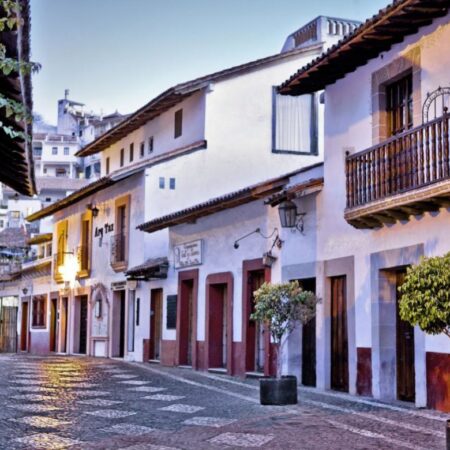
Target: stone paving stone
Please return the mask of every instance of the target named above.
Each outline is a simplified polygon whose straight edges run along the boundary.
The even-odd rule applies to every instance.
[[[119,381],[119,383],[131,385],[141,385],[150,384],[150,381],[136,380],[128,380],[124,381]]]
[[[23,411],[32,412],[44,412],[61,410],[62,408],[56,406],[50,405],[37,404],[19,405],[15,405],[9,404],[8,406],[15,409]]]
[[[232,447],[260,447],[264,445],[273,440],[274,436],[270,435],[263,435],[247,433],[232,433],[230,432],[221,434],[209,440],[209,442],[216,444],[223,444]]]
[[[113,377],[112,378],[122,379],[126,380],[127,379],[131,379],[139,377],[137,376],[139,375],[125,374],[115,374],[111,376]]]
[[[86,400],[81,400],[76,403],[86,405],[101,406],[110,406],[119,404],[123,403],[122,401],[118,401],[103,399],[90,399]]]
[[[98,385],[100,384],[96,383],[78,382],[73,382],[75,383],[68,383],[58,384],[58,386],[63,387],[67,387],[86,388],[91,388],[100,386]]]
[[[176,401],[185,398],[185,396],[181,396],[162,394],[156,394],[154,395],[144,396],[143,399],[155,400],[162,401]]]
[[[42,401],[51,401],[55,399],[55,397],[45,395],[33,394],[24,394],[20,395],[15,395],[10,398],[12,398],[16,400],[20,400],[37,401],[41,402]]]
[[[35,427],[40,428],[56,428],[63,425],[67,425],[72,422],[60,420],[44,416],[26,416],[21,418],[15,419],[9,419],[10,421],[22,423]]]
[[[21,392],[39,392],[43,393],[48,392],[55,392],[58,390],[55,388],[46,387],[42,386],[9,386],[8,388],[13,390],[17,390]]]
[[[88,411],[84,411],[85,414],[87,414],[104,418],[121,418],[129,416],[134,415],[137,413],[132,411],[110,410],[106,409],[104,410]]]
[[[218,428],[229,425],[237,421],[234,419],[230,419],[210,417],[194,417],[184,421],[183,424],[190,425],[205,426],[209,427]]]
[[[63,437],[57,435],[53,433],[38,433],[36,434],[14,439],[17,442],[22,443],[30,447],[37,449],[53,450],[62,449],[75,445],[82,443],[76,440]]]
[[[19,379],[15,380],[10,380],[11,383],[25,385],[40,385],[47,384],[42,380],[26,380]]]
[[[118,424],[108,428],[103,429],[102,431],[120,434],[128,435],[133,436],[137,436],[147,434],[156,431],[154,428],[138,425],[125,423],[123,424]]]
[[[107,396],[111,395],[111,393],[107,391],[95,390],[90,390],[92,391],[86,390],[81,390],[77,391],[75,390],[72,392],[78,396],[84,396],[88,397],[101,396]]]
[[[140,387],[127,388],[127,391],[146,392],[154,393],[157,392],[161,392],[167,390],[167,388],[159,388],[148,386],[138,386]]]
[[[190,405],[184,404],[174,404],[172,405],[160,408],[158,409],[162,411],[167,411],[181,413],[191,414],[199,411],[205,409],[204,407]]]
[[[161,445],[152,444],[146,443],[142,443],[144,444],[139,444],[133,445],[129,447],[123,447],[123,449],[121,450],[180,450],[179,448],[163,446]]]

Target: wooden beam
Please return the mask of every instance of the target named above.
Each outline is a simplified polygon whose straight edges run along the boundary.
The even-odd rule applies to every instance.
[[[398,221],[396,219],[386,214],[382,213],[378,213],[376,214],[372,214],[371,217],[372,217],[384,224],[394,224]]]
[[[385,214],[392,217],[397,220],[409,220],[410,216],[410,214],[404,211],[399,210],[395,209],[390,209],[385,212]]]

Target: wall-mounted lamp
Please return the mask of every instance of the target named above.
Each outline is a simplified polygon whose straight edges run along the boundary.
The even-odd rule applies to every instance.
[[[276,257],[272,255],[271,251],[264,253],[263,256],[262,261],[264,266],[268,267],[272,267],[272,266],[277,259]]]
[[[94,204],[92,203],[90,203],[86,205],[86,208],[91,211],[92,215],[94,218],[98,216],[99,211],[98,207]]]
[[[23,294],[26,295],[28,293],[28,289],[26,287],[22,289]]]
[[[259,233],[260,233],[260,228],[258,228],[253,231],[241,237],[234,242],[234,248],[237,249],[239,248],[239,242],[244,239],[254,234]]]
[[[280,204],[278,208],[281,226],[283,228],[294,228],[303,233],[304,229],[304,223],[303,219],[306,213],[298,213],[296,204],[290,200],[286,200]]]

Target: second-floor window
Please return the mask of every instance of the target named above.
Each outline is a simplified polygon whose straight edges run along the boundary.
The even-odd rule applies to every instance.
[[[124,165],[124,151],[123,147],[120,151],[120,167],[123,167]]]
[[[300,154],[317,154],[318,150],[317,143],[317,117],[316,96],[312,94],[297,96],[290,96],[277,94],[275,87],[273,91],[272,132],[272,152],[277,153]]]
[[[84,276],[89,276],[90,263],[91,231],[91,213],[89,212],[84,214],[81,219],[81,238],[78,256],[79,260],[79,275]]]
[[[154,149],[154,137],[152,136],[148,138],[148,153],[152,153]]]
[[[130,144],[129,155],[129,161],[132,162],[133,162],[134,158],[134,143],[132,143]]]
[[[65,156],[69,156],[70,155],[70,151],[69,147],[64,147],[64,154]]]
[[[140,157],[143,158],[145,154],[145,146],[144,142],[141,142],[140,145]]]
[[[174,138],[179,138],[182,134],[183,111],[182,109],[175,111],[174,120]]]
[[[109,175],[110,171],[110,157],[107,157],[105,163],[105,167],[106,175]]]
[[[52,155],[58,155],[58,147],[52,147]]]
[[[37,327],[41,328],[46,326],[46,320],[45,322],[46,314],[46,295],[38,296],[33,297],[32,304],[32,327]]]
[[[115,233],[112,237],[111,248],[111,264],[114,270],[123,270],[124,266],[126,266],[128,259],[128,235],[130,207],[129,196],[125,196],[116,200],[115,205]]]
[[[412,87],[412,74],[408,74],[408,75],[386,86],[386,104],[388,127],[388,136],[392,136],[403,132],[413,127],[413,110]]]

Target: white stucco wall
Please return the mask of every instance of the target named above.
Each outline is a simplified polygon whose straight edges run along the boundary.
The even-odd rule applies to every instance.
[[[356,306],[356,347],[368,347],[372,346],[371,331],[371,298],[370,253],[400,248],[423,243],[425,255],[441,255],[450,249],[450,241],[447,230],[450,213],[446,208],[437,213],[426,213],[422,216],[411,217],[409,221],[387,226],[376,230],[358,230],[349,225],[343,218],[345,206],[345,152],[356,153],[372,146],[371,81],[372,74],[415,47],[420,45],[421,59],[421,91],[422,103],[426,97],[426,93],[434,90],[439,86],[448,86],[448,67],[450,60],[449,52],[442,52],[442,44],[450,39],[449,15],[434,21],[432,25],[422,28],[419,33],[405,38],[404,42],[395,45],[388,51],[326,88],[325,101],[325,177],[326,183],[319,202],[318,259],[325,260],[352,255],[355,257],[355,284]],[[450,352],[450,344],[445,337],[425,336],[425,351]]]

